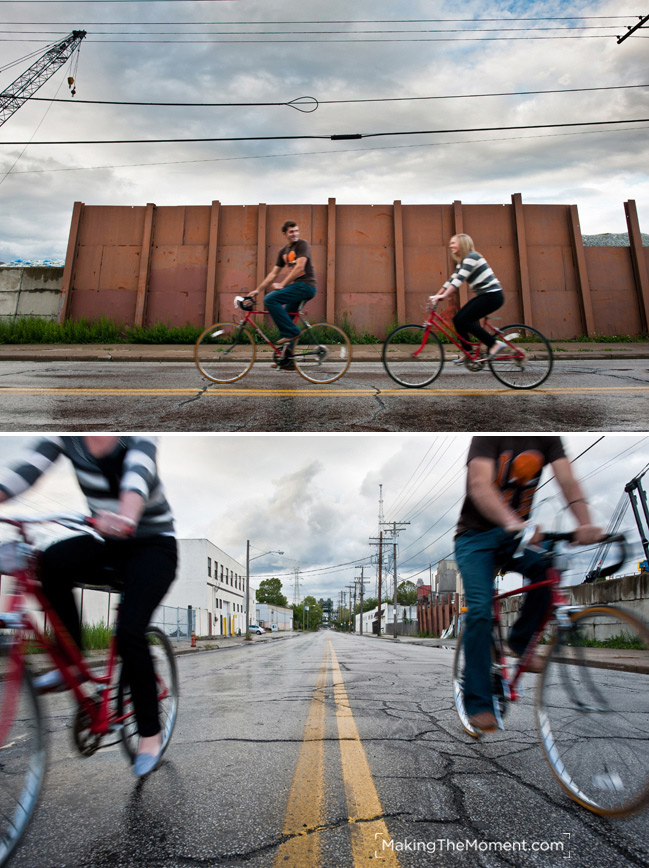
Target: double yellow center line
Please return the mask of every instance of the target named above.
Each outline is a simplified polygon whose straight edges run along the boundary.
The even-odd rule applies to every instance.
[[[324,747],[326,720],[326,692],[331,672],[339,745],[354,868],[376,863],[378,853],[381,864],[390,868],[399,868],[394,850],[382,848],[382,842],[390,840],[381,805],[350,706],[341,671],[331,641],[327,640],[325,651],[316,682],[304,730],[302,742],[290,793],[282,831],[285,838],[279,849],[273,868],[320,868],[321,833],[325,831],[324,762]]]

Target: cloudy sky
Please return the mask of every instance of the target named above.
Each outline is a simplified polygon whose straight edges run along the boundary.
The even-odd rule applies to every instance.
[[[638,9],[618,0],[523,2],[416,0],[406,4],[388,0],[309,0],[298,5],[282,0],[211,0],[156,2],[58,2],[0,1],[0,86],[4,91],[47,46],[75,29],[87,29],[75,70],[65,66],[0,128],[0,259],[64,257],[73,204],[158,205],[289,203],[372,203],[510,203],[512,193],[521,193],[526,203],[576,203],[584,234],[626,231],[623,202],[636,199],[642,228],[649,232],[649,139],[647,131],[649,79],[647,72],[648,27],[618,45],[615,37],[637,22]],[[246,138],[250,141],[99,144],[36,144],[64,142],[180,138]],[[227,103],[220,107],[124,106],[81,102]],[[319,100],[315,112],[300,111],[286,104],[307,96]],[[332,141],[329,136],[356,133],[363,139]],[[76,97],[70,97],[66,76],[76,77]],[[541,129],[501,129],[543,124]],[[577,122],[591,126],[560,127]]]
[[[382,485],[384,521],[401,523],[398,553],[399,579],[427,580],[430,565],[452,554],[454,530],[464,490],[466,454],[470,437],[462,434],[356,435],[162,435],[159,442],[159,468],[176,516],[179,537],[207,538],[244,564],[247,538],[251,541],[251,558],[276,549],[285,555],[261,557],[251,565],[257,581],[272,574],[281,578],[286,596],[292,603],[295,569],[299,567],[302,594],[339,600],[338,593],[360,576],[363,567],[368,593],[375,594],[376,569],[371,559],[377,548],[369,543],[379,532],[379,498]],[[565,447],[592,505],[595,521],[605,527],[624,495],[624,485],[649,466],[649,436],[584,434],[564,436]],[[20,513],[81,510],[84,506],[67,461],[63,459],[25,496],[3,508]],[[553,480],[538,490],[536,518],[543,526],[566,530],[573,525],[564,510]],[[10,463],[25,445],[25,438],[0,434],[0,465]],[[628,565],[631,572],[643,555],[630,509],[623,524],[633,542]],[[579,576],[579,561],[572,564],[571,583],[580,581],[592,555],[587,554]]]

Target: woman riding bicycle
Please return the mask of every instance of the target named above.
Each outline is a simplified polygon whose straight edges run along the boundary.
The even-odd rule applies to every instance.
[[[457,332],[467,344],[471,343],[470,333],[487,346],[488,358],[493,358],[506,345],[482,328],[479,321],[504,305],[504,297],[501,286],[490,267],[482,255],[476,251],[471,236],[464,234],[457,234],[450,239],[449,246],[453,259],[458,263],[451,277],[444,284],[441,291],[435,296],[431,296],[431,300],[441,300],[456,291],[465,280],[477,295],[471,299],[453,316],[453,322]]]
[[[140,777],[153,771],[159,762],[162,746],[154,669],[145,634],[152,615],[175,578],[177,559],[173,517],[157,472],[156,459],[156,438],[107,436],[69,437],[40,437],[18,462],[0,471],[0,503],[22,494],[63,454],[69,458],[94,520],[94,527],[104,540],[85,534],[56,542],[42,553],[41,575],[44,592],[74,642],[81,648],[81,627],[73,593],[74,584],[81,583],[114,585],[122,590],[123,598],[117,630],[117,647],[123,662],[123,674],[130,688],[140,737],[133,772]],[[40,677],[38,687],[42,690],[52,689],[63,684],[62,674],[57,670]]]

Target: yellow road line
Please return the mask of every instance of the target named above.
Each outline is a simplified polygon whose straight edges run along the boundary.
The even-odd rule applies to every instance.
[[[369,389],[365,388],[351,389],[342,389],[333,385],[312,389],[305,387],[289,389],[233,388],[213,387],[204,392],[197,387],[159,388],[88,388],[80,387],[70,388],[8,387],[0,386],[0,395],[29,395],[42,394],[50,397],[54,395],[96,395],[101,396],[124,395],[140,396],[147,395],[199,395],[202,391],[203,397],[284,397],[307,398],[316,396],[339,397],[374,397],[397,396],[408,398],[463,396],[508,395],[540,395],[641,394],[649,392],[649,386],[639,386],[542,388],[531,390],[518,390],[506,388],[468,389],[455,388],[441,389]]]
[[[325,698],[323,693],[328,677],[328,648],[325,652],[318,675],[304,730],[303,739],[293,779],[283,826],[283,834],[289,838],[280,846],[274,864],[276,868],[318,868],[320,861],[320,844],[318,828],[322,823],[324,807],[324,774]]]
[[[382,865],[399,867],[395,852],[389,848],[382,850],[382,842],[391,841],[383,815],[383,809],[373,781],[366,755],[355,723],[345,688],[341,671],[331,641],[328,639],[332,662],[334,696],[342,763],[343,777],[347,801],[348,819],[350,824],[353,861],[355,867],[376,864],[378,853]]]

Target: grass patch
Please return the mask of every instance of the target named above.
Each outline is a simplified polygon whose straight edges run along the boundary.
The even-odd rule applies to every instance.
[[[640,637],[634,634],[622,633],[606,640],[599,640],[581,639],[578,644],[583,647],[602,648],[607,648],[619,650],[646,650],[646,644],[642,641]]]
[[[76,320],[67,320],[62,323],[44,320],[36,317],[22,317],[10,322],[0,322],[0,344],[104,344],[108,343],[151,344],[193,344],[201,332],[199,328],[190,325],[175,327],[159,323],[149,327],[133,326],[125,326],[103,315],[99,320],[93,321],[83,318]]]
[[[567,342],[598,343],[632,343],[647,342],[649,339],[649,333],[643,333],[639,335],[597,335],[591,336],[581,335],[573,340]]]
[[[82,624],[82,647],[86,650],[97,650],[108,649],[113,635],[113,631],[112,627],[107,626],[103,620],[90,625]]]

